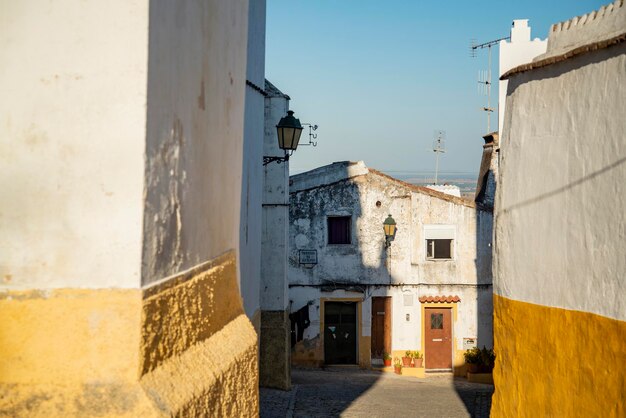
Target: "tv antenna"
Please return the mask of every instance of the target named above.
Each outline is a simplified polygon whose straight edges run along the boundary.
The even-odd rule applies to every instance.
[[[510,40],[510,36],[490,41],[478,45],[473,38],[471,41],[470,46],[470,57],[474,58],[476,57],[477,49],[481,49],[488,48],[488,70],[480,70],[478,74],[478,88],[479,94],[487,95],[487,106],[480,109],[487,113],[487,133],[491,133],[490,122],[490,115],[494,110],[491,106],[490,102],[492,81],[491,80],[491,70],[492,66],[491,61],[491,50],[492,46],[496,45],[503,40]]]
[[[435,176],[434,183],[436,186],[438,179],[438,173],[439,153],[446,153],[445,146],[445,139],[446,135],[445,131],[441,130],[435,130],[433,144],[433,151],[436,155],[436,159]]]

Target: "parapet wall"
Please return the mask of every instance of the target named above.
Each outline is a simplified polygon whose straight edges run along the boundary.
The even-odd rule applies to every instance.
[[[548,47],[546,53],[535,58],[536,61],[563,54],[575,48],[592,43],[607,40],[626,32],[626,7],[624,7],[624,0],[617,0],[612,3],[606,5],[595,11],[561,22],[552,25],[548,39]]]

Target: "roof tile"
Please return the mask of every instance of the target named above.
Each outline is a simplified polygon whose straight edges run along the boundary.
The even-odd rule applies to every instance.
[[[422,303],[433,303],[431,302],[440,303],[455,303],[460,302],[460,300],[459,296],[455,295],[443,296],[435,295],[437,296],[421,296],[418,300]]]

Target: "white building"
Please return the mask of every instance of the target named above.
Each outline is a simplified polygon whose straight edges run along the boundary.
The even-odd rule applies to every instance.
[[[291,376],[289,333],[287,267],[289,184],[289,161],[278,163],[274,162],[263,166],[262,232],[261,251],[261,284],[260,288],[261,320],[260,376],[260,386],[279,388],[286,390],[290,388]],[[263,155],[269,157],[279,157],[285,154],[278,146],[276,126],[289,109],[289,96],[283,93],[269,81],[265,79],[264,92],[264,132]]]
[[[258,416],[258,338],[247,315],[259,305],[240,288],[253,285],[245,274],[239,283],[239,268],[247,264],[240,251],[240,217],[244,155],[249,156],[243,139],[246,80],[248,28],[263,27],[265,16],[247,2],[196,2],[134,1],[92,2],[60,0],[44,4],[36,1],[0,2],[1,27],[0,34],[0,114],[3,118],[0,145],[0,325],[0,415],[62,417]],[[260,164],[260,146],[255,160]]]
[[[504,40],[500,41],[499,59],[499,74],[500,76],[509,70],[519,65],[530,62],[535,57],[545,52],[547,45],[547,41],[536,38],[531,41],[531,30],[527,19],[517,19],[513,21],[510,33],[510,42]],[[508,80],[499,80],[499,87],[498,114],[498,132],[502,132],[503,126],[506,95]]]
[[[240,285],[245,311],[259,335],[261,318],[260,307],[261,232],[262,220],[261,208],[262,204],[263,176],[262,162],[264,135],[264,118],[265,95],[263,89],[265,77],[265,27],[266,1],[250,1],[248,9],[247,59],[245,97],[242,171],[241,176],[241,200],[239,242],[240,268]]]
[[[626,417],[626,381],[624,376],[626,329],[626,247],[624,241],[626,234],[626,5],[619,0],[589,13],[551,26],[546,53],[525,64],[510,70],[504,76],[508,80],[507,103],[501,147],[501,161],[496,202],[496,248],[494,254],[494,340],[498,358],[494,372],[495,390],[491,416]]]
[[[474,202],[426,188],[411,185],[366,167],[363,162],[340,162],[290,177],[289,293],[293,323],[293,364],[319,366],[323,364],[350,363],[367,367],[385,351],[397,356],[410,349],[424,352],[426,369],[453,369],[462,374],[463,350],[473,345],[492,347],[492,292],[491,259],[492,214],[490,210],[477,208]],[[390,213],[397,223],[397,233],[390,246],[386,248],[383,223]]]
[[[458,197],[461,197],[461,192],[459,187],[455,185],[443,184],[438,185],[436,184],[425,185],[427,188],[447,194]]]

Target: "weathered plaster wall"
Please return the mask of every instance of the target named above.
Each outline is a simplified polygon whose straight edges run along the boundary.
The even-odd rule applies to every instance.
[[[0,289],[136,287],[140,284],[142,223],[143,159],[146,119],[145,112],[147,81],[148,5],[146,1],[116,1],[103,8],[100,4],[69,0],[63,0],[45,7],[35,1],[0,1],[0,92],[0,191],[3,201],[0,210]]]
[[[473,203],[432,191],[424,191],[378,173],[360,163],[338,163],[315,170],[311,177],[306,173],[291,177],[289,276],[291,311],[296,311],[309,301],[316,301],[318,307],[310,309],[312,323],[293,352],[294,363],[315,365],[323,362],[323,341],[320,335],[318,310],[320,298],[342,297],[346,291],[332,289],[353,286],[348,296],[362,299],[362,337],[371,338],[371,296],[393,296],[392,350],[423,349],[422,332],[422,311],[418,298],[423,295],[458,295],[461,299],[453,329],[455,366],[462,364],[463,337],[479,338],[479,345],[492,346],[491,249],[492,213],[474,207]],[[426,261],[425,229],[434,226],[447,225],[454,231],[454,260]],[[327,215],[352,216],[352,244],[327,245]],[[385,250],[382,224],[389,213],[397,223],[398,232],[389,249]],[[319,263],[310,269],[299,264],[300,249],[316,249]],[[404,295],[410,296],[411,303],[405,306]],[[369,356],[369,345],[366,351],[358,351],[364,356]],[[365,359],[359,358],[361,366]]]
[[[263,218],[261,258],[261,308],[266,311],[283,311],[288,307],[287,286],[287,268],[286,263],[288,238],[289,172],[289,161],[278,164],[274,162],[263,167],[263,207],[262,214]],[[278,90],[270,83],[266,82],[266,90],[268,94],[265,100],[264,112],[265,116],[264,132],[263,155],[268,156],[283,156],[285,152],[278,147],[276,126],[282,117],[286,115],[289,108],[289,97]]]
[[[298,365],[318,367],[324,364],[323,317],[322,300],[339,300],[349,298],[360,302],[359,338],[357,343],[358,363],[363,367],[369,367],[371,363],[370,355],[371,339],[371,315],[372,297],[388,296],[392,297],[392,351],[402,354],[407,350],[419,350],[424,353],[423,316],[423,304],[418,301],[421,294],[442,295],[456,294],[462,300],[458,303],[446,304],[436,303],[431,306],[453,308],[455,312],[452,331],[453,345],[453,363],[456,371],[462,372],[463,360],[463,338],[478,338],[481,346],[491,347],[493,343],[491,334],[492,320],[492,310],[491,289],[461,288],[453,286],[380,286],[368,288],[365,293],[343,290],[323,291],[316,287],[294,286],[290,287],[290,297],[292,301],[292,311],[297,311],[309,302],[313,302],[309,308],[310,326],[304,330],[304,339],[296,344],[292,352],[293,363]]]
[[[264,134],[264,94],[252,87],[246,84],[245,99],[243,165],[241,193],[240,233],[239,240],[241,289],[246,314],[251,318],[260,317],[260,292],[262,203],[263,177],[262,162]],[[249,2],[249,20],[247,50],[247,63],[246,80],[263,89],[265,78],[265,21],[266,7],[265,0]]]
[[[499,357],[494,374],[496,388],[492,411],[493,416],[624,416],[626,383],[621,371],[626,360],[626,326],[624,237],[626,229],[626,190],[623,182],[626,177],[626,124],[623,113],[626,90],[626,47],[623,43],[591,51],[529,71],[514,73],[509,80],[499,187],[497,197],[494,302],[494,326],[495,348]],[[613,34],[613,20],[608,21],[606,33],[586,37],[584,25],[578,28],[576,19],[556,26],[581,33],[567,35],[567,39],[589,44]],[[552,32],[547,55],[553,55],[551,48],[560,45],[558,33]],[[581,346],[586,354],[581,361]],[[596,19],[603,19],[600,14],[593,13]]]
[[[261,386],[279,388],[287,391],[291,386],[290,349],[290,326],[288,316],[287,258],[288,244],[288,213],[289,195],[288,191],[289,161],[278,164],[274,162],[263,167],[263,191],[261,263],[261,286],[260,293],[262,314],[261,321],[260,380]],[[265,79],[265,118],[263,152],[263,156],[283,156],[285,152],[278,147],[276,126],[286,114],[289,106],[289,98],[270,82]]]
[[[150,20],[147,125],[145,177],[145,202],[142,283],[147,284],[198,264],[239,246],[239,228],[242,176],[244,94],[245,90],[248,10],[247,2],[173,2],[159,0],[150,2]]]
[[[12,202],[1,209],[1,267],[4,281],[0,295],[0,416],[258,416],[258,338],[243,309],[238,279],[239,213],[248,11],[247,2],[120,2],[105,3],[62,1],[45,5],[3,2],[0,9],[2,54],[2,126],[11,142],[2,143],[2,193]],[[6,155],[14,161],[4,165]]]
[[[371,172],[366,175],[359,175],[346,180],[331,183],[326,187],[299,190],[297,175],[292,177],[293,183],[291,196],[290,225],[289,282],[293,284],[318,285],[333,282],[351,282],[363,284],[462,284],[491,283],[491,258],[476,258],[476,252],[480,251],[482,255],[489,255],[491,250],[491,213],[476,209],[470,201],[462,204],[414,191],[401,182]],[[425,225],[450,225],[455,231],[455,256],[453,260],[426,261],[424,230]],[[346,215],[352,216],[352,244],[327,245],[327,216]],[[388,214],[392,214],[397,224],[398,231],[390,249],[384,250],[384,235],[382,224]],[[297,261],[299,249],[318,249],[318,264],[312,269],[302,268]],[[344,170],[340,167],[327,166],[329,171]]]
[[[624,44],[587,54],[579,58],[521,74],[510,80],[508,102],[513,107],[506,117],[509,124],[501,150],[501,173],[497,204],[497,282],[494,289],[499,295],[537,304],[590,312],[621,320],[626,319],[626,305],[620,296],[624,290],[622,280],[615,280],[626,271],[626,260],[623,256],[621,234],[626,226],[625,197],[623,180],[626,174],[626,144],[623,134],[626,130],[626,123],[621,116],[626,95],[626,60]]]
[[[62,289],[47,291],[16,291],[0,297],[0,320],[2,324],[0,346],[0,414],[10,416],[48,417],[93,416],[155,417],[160,416],[254,416],[258,414],[258,380],[256,335],[243,310],[238,292],[235,253],[231,253],[144,290],[134,289]]]
[[[499,77],[509,70],[519,65],[532,61],[533,58],[545,52],[547,47],[547,40],[542,40],[538,38],[531,40],[531,28],[528,24],[528,19],[517,19],[513,21],[510,33],[511,41],[501,40],[499,46]],[[503,132],[503,128],[507,87],[508,80],[499,80],[498,119],[498,132]]]

